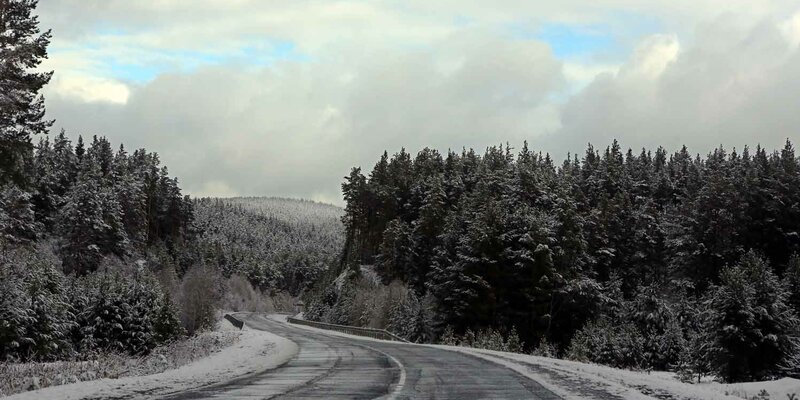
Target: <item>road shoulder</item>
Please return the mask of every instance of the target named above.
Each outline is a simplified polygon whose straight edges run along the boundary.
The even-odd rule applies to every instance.
[[[45,400],[54,399],[72,400],[90,398],[105,398],[114,399],[158,397],[173,393],[227,381],[250,374],[276,368],[293,358],[298,352],[297,344],[287,339],[264,331],[249,329],[245,326],[238,341],[216,353],[175,369],[156,374],[116,379],[103,379],[56,386],[14,395],[4,398],[10,400]]]

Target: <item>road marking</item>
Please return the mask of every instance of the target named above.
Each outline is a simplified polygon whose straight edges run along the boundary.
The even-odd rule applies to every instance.
[[[367,348],[371,350],[379,353],[385,356],[398,366],[400,372],[400,376],[397,383],[392,391],[388,395],[385,399],[396,399],[398,395],[402,390],[405,384],[406,378],[406,373],[404,365],[396,358],[389,354],[385,352],[364,344],[356,344],[356,345]]]

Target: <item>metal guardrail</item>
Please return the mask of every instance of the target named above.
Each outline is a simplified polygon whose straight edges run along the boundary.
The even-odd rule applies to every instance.
[[[241,330],[242,328],[243,330],[244,322],[240,320],[239,320],[231,315],[229,314],[225,314],[224,317],[227,320],[233,325]]]
[[[410,342],[392,333],[382,329],[366,328],[352,326],[332,324],[320,322],[298,319],[288,316],[287,321],[294,324],[302,325],[341,332],[354,335],[368,337],[378,339],[395,341],[408,343]]]

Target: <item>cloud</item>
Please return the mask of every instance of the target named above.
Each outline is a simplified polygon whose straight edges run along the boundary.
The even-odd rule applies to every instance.
[[[85,102],[107,102],[117,104],[125,104],[130,96],[130,89],[124,84],[108,79],[77,75],[75,76],[57,76],[53,81],[50,86],[52,93],[65,98],[73,98]]]
[[[788,41],[790,42],[792,46],[797,47],[800,43],[800,12],[798,12],[789,19],[781,24],[780,28]]]
[[[506,143],[519,147],[523,140],[558,157],[583,150],[588,141],[603,146],[615,138],[630,147],[686,144],[701,153],[715,146],[761,142],[768,147],[778,147],[800,124],[794,108],[800,98],[800,14],[794,1],[743,0],[735,3],[719,0],[635,1],[631,0],[538,2],[505,0],[500,3],[410,0],[399,4],[387,1],[257,0],[214,1],[210,0],[62,0],[40,2],[43,26],[53,26],[55,37],[47,67],[57,72],[46,92],[49,116],[73,134],[106,134],[115,142],[157,151],[188,192],[198,195],[268,195],[304,197],[338,202],[341,179],[355,164],[369,170],[384,149],[394,152],[403,146],[414,152],[425,146],[446,150]],[[524,26],[532,35],[509,34],[513,26]],[[577,33],[584,41],[571,48],[568,40]],[[558,27],[554,35],[540,35],[547,26]]]
[[[161,74],[150,82],[133,88],[125,106],[113,108],[100,104],[80,104],[58,96],[48,101],[49,114],[57,119],[57,125],[82,133],[105,132],[114,140],[158,151],[189,192],[200,195],[216,194],[275,195],[337,199],[341,179],[354,164],[370,168],[382,150],[418,149],[426,145],[443,149],[521,141],[554,126],[557,119],[556,108],[547,103],[548,94],[564,85],[560,62],[555,59],[547,45],[537,41],[506,41],[479,31],[464,31],[430,43],[424,48],[412,48],[401,51],[391,47],[333,47],[316,55],[314,62],[280,62],[267,68],[243,69],[236,65],[207,66],[188,73]]]
[[[628,63],[624,65],[621,72],[622,76],[630,76],[635,78],[652,79],[650,80],[659,78],[667,67],[677,59],[680,48],[677,38],[673,35],[654,35],[647,38],[635,49],[632,57]]]
[[[796,139],[800,118],[794,107],[800,100],[800,54],[780,31],[781,22],[765,21],[743,26],[736,19],[723,17],[699,26],[692,44],[683,49],[674,38],[662,36],[647,38],[615,75],[609,74],[601,76],[568,101],[561,114],[562,128],[551,137],[560,142],[560,147],[575,148],[588,142],[605,144],[614,138],[619,138],[624,145],[638,147],[660,145],[673,149],[685,143],[697,152],[704,152],[718,145],[738,146],[762,144],[768,148],[778,148],[787,137]]]

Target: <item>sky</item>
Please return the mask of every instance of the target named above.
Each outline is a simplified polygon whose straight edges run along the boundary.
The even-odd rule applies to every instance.
[[[54,30],[48,60],[41,66],[56,73],[44,92],[49,117],[72,137],[105,135],[114,143],[157,152],[186,193],[196,196],[285,196],[341,204],[340,183],[354,165],[369,171],[385,149],[391,154],[404,147],[413,154],[426,146],[444,151],[509,143],[519,149],[526,140],[532,149],[551,153],[556,160],[584,151],[588,142],[604,149],[616,137],[624,148],[663,147],[673,152],[685,144],[693,152],[703,154],[720,145],[741,148],[745,145],[779,149],[788,137],[800,143],[800,6],[796,0],[627,0],[561,1],[379,0],[39,0],[40,26]]]

